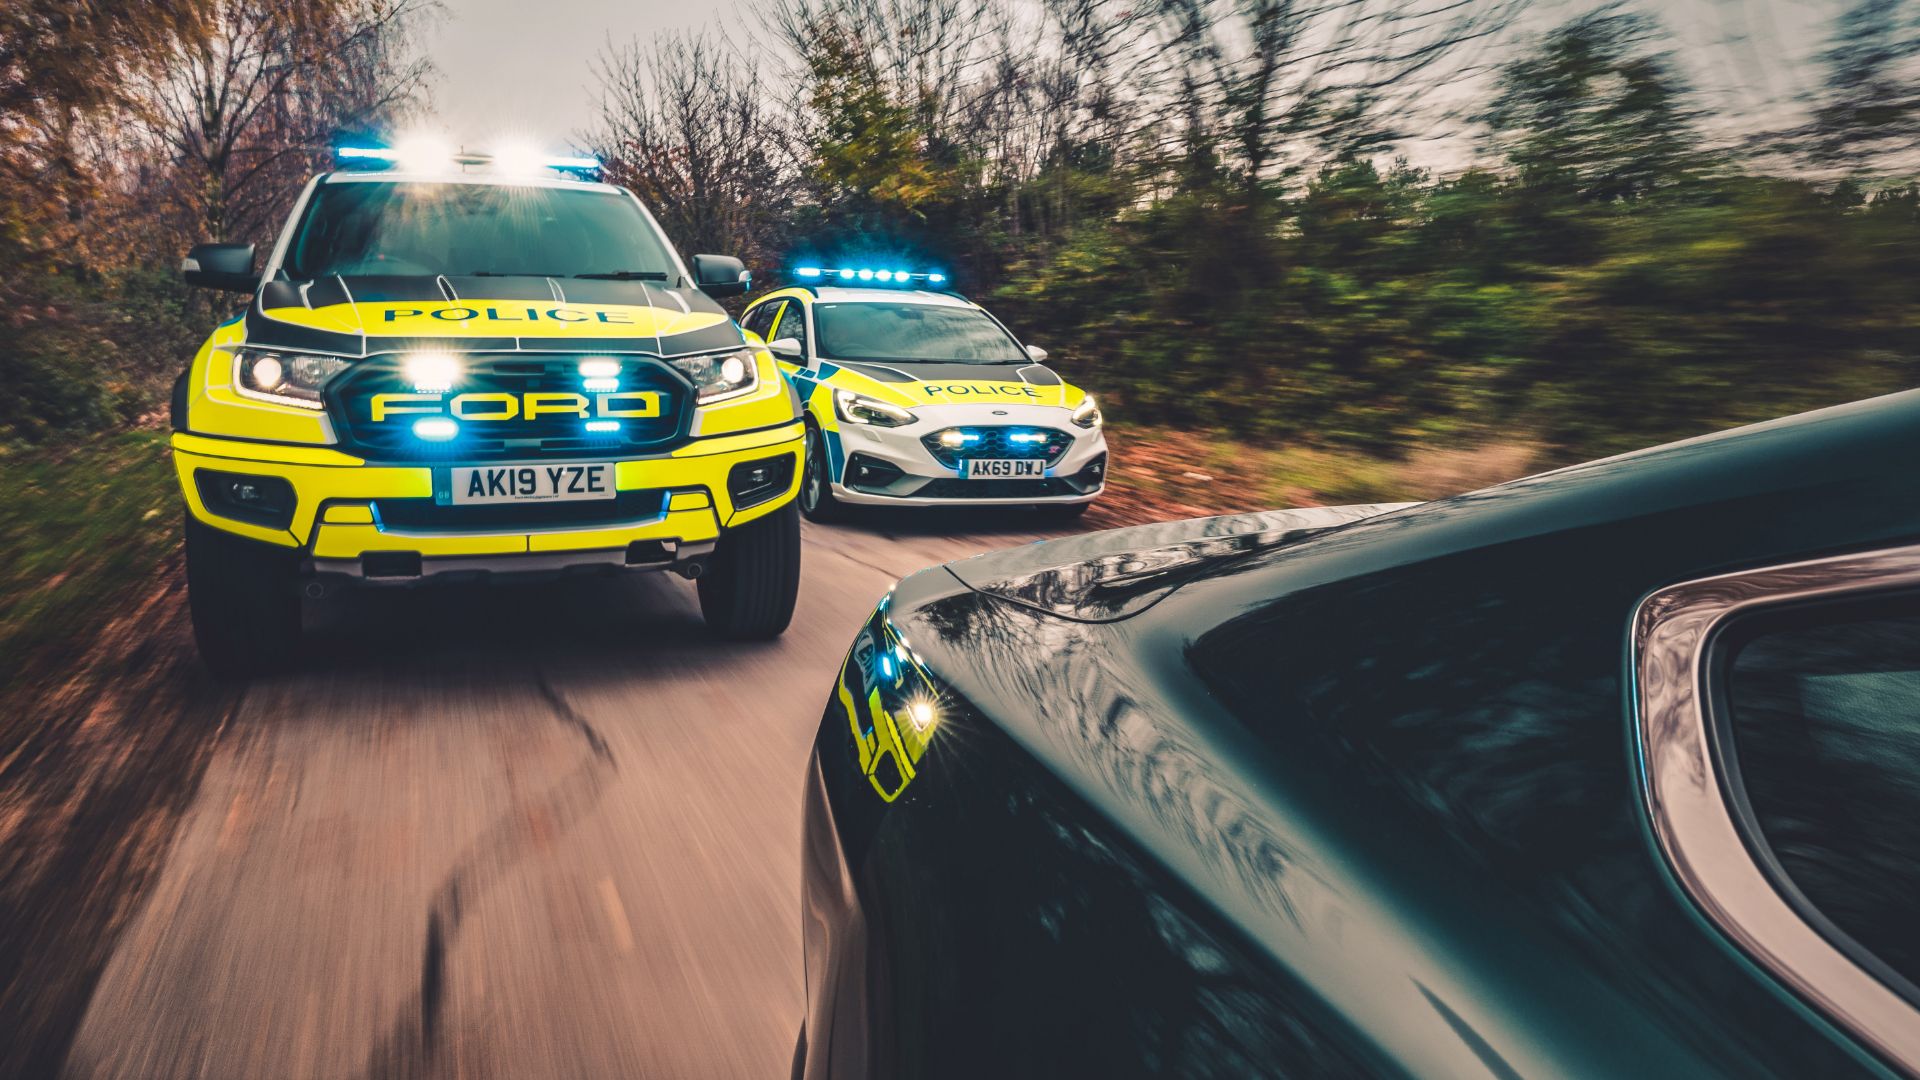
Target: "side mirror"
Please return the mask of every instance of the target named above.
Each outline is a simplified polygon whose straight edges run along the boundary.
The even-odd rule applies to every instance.
[[[259,285],[259,275],[253,270],[255,245],[206,243],[194,246],[183,260],[180,267],[183,278],[188,285],[239,293],[252,293]]]
[[[1025,351],[1034,364],[1043,363],[1047,358],[1049,354],[1045,349],[1031,345],[1026,345]]]
[[[804,351],[799,339],[792,337],[782,337],[767,343],[767,348],[778,358],[797,363],[805,362]]]
[[[751,276],[744,263],[733,257],[708,254],[697,254],[692,257],[692,266],[696,286],[711,297],[719,298],[742,295],[751,289]]]

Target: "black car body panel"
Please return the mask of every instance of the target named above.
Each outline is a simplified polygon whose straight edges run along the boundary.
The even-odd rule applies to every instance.
[[[805,1075],[818,1077],[1395,1075],[1792,1077],[1889,1074],[1884,1066],[1733,949],[1679,892],[1651,840],[1638,791],[1628,630],[1641,599],[1676,581],[1920,538],[1920,394],[1904,394],[1616,458],[1285,540],[1206,546],[1219,523],[1158,527],[1148,550],[1186,547],[1173,588],[1164,577],[1107,603],[1099,586],[1130,549],[1096,537],[925,571],[901,583],[857,641],[819,732],[807,794]],[[865,654],[911,661],[912,692],[939,712],[890,773],[862,727],[914,709]]]

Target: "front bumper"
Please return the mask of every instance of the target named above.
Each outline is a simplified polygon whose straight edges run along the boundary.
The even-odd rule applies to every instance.
[[[1082,429],[1070,423],[1068,410],[1053,407],[1008,405],[995,403],[921,407],[914,410],[915,423],[897,428],[842,424],[838,433],[828,433],[828,448],[835,500],[851,504],[901,506],[1078,504],[1094,501],[1104,490],[1107,449],[1102,428]],[[940,462],[922,441],[926,435],[948,427],[1023,427],[1066,432],[1074,438],[1065,453],[1047,468],[1044,481],[962,480],[958,470]]]
[[[571,521],[553,516],[555,507],[593,504],[529,504],[526,520],[516,520],[511,508],[486,517],[484,525],[455,514],[435,515],[433,466],[374,464],[335,450],[176,434],[173,439],[175,465],[189,513],[204,524],[259,541],[304,552],[309,573],[375,583],[403,584],[434,578],[499,574],[552,574],[576,570],[697,568],[723,531],[773,512],[793,500],[799,485],[804,429],[796,422],[758,431],[699,439],[667,455],[616,460],[615,489],[624,494],[614,520]],[[195,476],[202,471],[283,481],[292,488],[293,506],[283,521],[244,520],[227,507],[208,503]],[[786,483],[737,504],[729,484],[736,466],[770,461],[785,469]],[[404,525],[380,514],[382,503],[412,509]]]

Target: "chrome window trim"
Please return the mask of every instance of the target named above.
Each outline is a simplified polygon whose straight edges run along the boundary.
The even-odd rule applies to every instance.
[[[1764,968],[1888,1062],[1920,1078],[1920,1011],[1858,964],[1796,910],[1748,848],[1745,834],[1727,797],[1708,710],[1708,661],[1717,632],[1734,617],[1781,605],[1920,587],[1920,546],[1906,546],[1732,573],[1678,584],[1651,594],[1635,610],[1633,637],[1643,794],[1656,841],[1681,887],[1709,920]]]

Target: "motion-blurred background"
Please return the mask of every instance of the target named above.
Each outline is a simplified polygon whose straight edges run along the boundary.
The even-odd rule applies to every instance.
[[[675,1007],[701,1018],[744,1076],[784,1059],[799,1009],[792,908],[797,771],[820,686],[851,629],[890,580],[932,562],[1033,538],[1020,521],[810,529],[804,619],[780,649],[720,651],[691,632],[686,598],[654,583],[609,610],[598,594],[518,592],[505,610],[456,594],[407,619],[364,618],[336,636],[327,663],[268,688],[215,692],[198,677],[184,616],[178,499],[164,435],[169,384],[235,298],[189,292],[174,269],[193,241],[272,241],[300,188],[341,142],[423,131],[480,151],[499,139],[595,154],[650,205],[680,249],[741,255],[766,287],[794,265],[886,258],[944,271],[1103,400],[1115,466],[1091,526],[1232,509],[1441,496],[1550,466],[1914,385],[1920,361],[1920,0],[1711,0],[1605,5],[1473,0],[589,0],[5,0],[0,3],[0,1033],[0,1075],[42,1075],[84,1053],[199,1053],[185,1035],[279,1049],[270,1004],[343,955],[364,966],[307,999],[324,1037],[288,1060],[362,1059],[378,1029],[347,1015],[377,985],[403,1016],[419,953],[409,881],[523,809],[495,775],[500,762],[573,761],[581,716],[602,729],[628,771],[574,845],[490,886],[495,909],[453,949],[458,1000],[486,958],[539,1009],[450,1041],[474,1054],[565,1045],[583,1053],[696,1053]],[[653,969],[632,969],[630,940],[558,998],[509,945],[537,899],[637,928]],[[238,972],[262,981],[208,997],[95,991],[123,933],[122,967],[178,989],[181,970]],[[383,863],[395,901],[371,915],[336,869]],[[686,725],[735,748],[714,756],[658,718],[709,713],[740,726]],[[703,951],[721,896],[754,918],[726,925],[724,965]],[[184,944],[156,895],[190,897],[180,915],[212,944]],[[333,811],[286,776],[351,802],[367,791],[398,800]],[[175,835],[211,837],[207,866],[168,851]],[[287,934],[275,920],[309,901],[322,914]],[[730,871],[689,877],[688,851]],[[678,992],[694,981],[738,1012]],[[659,957],[699,956],[698,979]],[[306,868],[336,888],[307,891]]]
[[[887,253],[938,264],[1105,398],[1116,420],[1392,461],[1413,447],[1524,443],[1555,459],[1609,452],[1912,384],[1918,305],[1920,9],[1906,0],[1588,6],[1475,0],[739,0],[693,31],[649,3],[524,12],[517,21],[564,26],[578,51],[545,66],[587,109],[547,109],[545,130],[507,133],[595,152],[654,208],[682,250],[739,253],[768,284],[795,259]],[[172,269],[195,239],[267,242],[339,137],[465,120],[461,140],[481,140],[437,73],[433,47],[468,5],[401,0],[14,0],[0,14],[0,440],[13,449],[125,427],[155,413],[174,374],[230,300],[189,296]],[[511,52],[514,19],[493,34]]]

